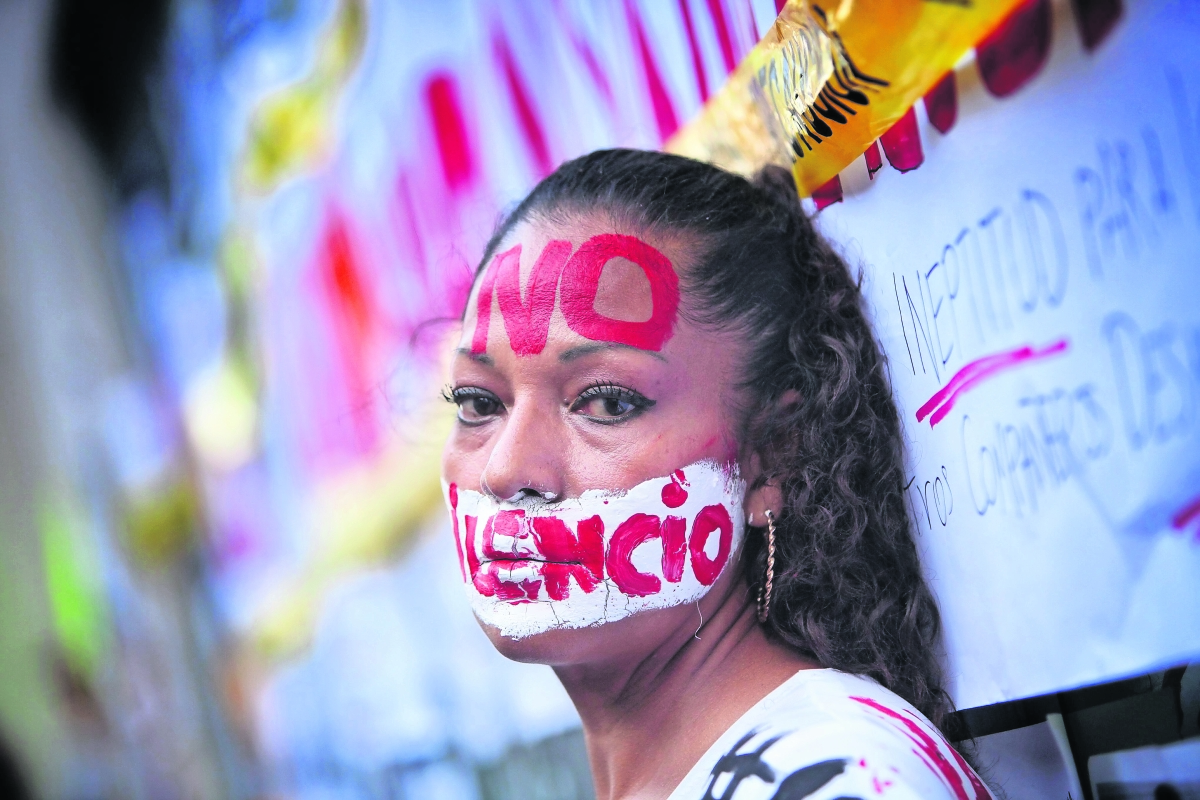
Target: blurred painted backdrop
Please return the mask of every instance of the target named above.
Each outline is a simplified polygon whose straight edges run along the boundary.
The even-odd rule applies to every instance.
[[[467,611],[442,525],[436,460],[451,416],[440,397],[442,345],[465,299],[473,268],[499,216],[562,160],[605,146],[659,147],[712,95],[776,17],[775,0],[450,1],[288,0],[89,3],[0,1],[0,214],[1,435],[0,732],[48,795],[71,797],[590,797],[575,713],[548,669],[509,664],[493,652]],[[134,89],[96,98],[115,74]],[[93,53],[95,63],[61,58],[72,47]]]

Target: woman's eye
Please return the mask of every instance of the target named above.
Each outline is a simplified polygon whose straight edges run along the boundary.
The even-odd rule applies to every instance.
[[[613,422],[630,418],[655,404],[655,402],[630,389],[611,385],[603,385],[589,388],[583,392],[572,406],[570,411],[604,422]]]
[[[631,402],[614,397],[605,397],[589,399],[583,406],[577,408],[577,410],[589,416],[604,417],[617,417],[632,411],[635,407]]]
[[[458,405],[458,418],[462,421],[468,423],[482,422],[500,413],[503,408],[501,401],[493,394],[481,389],[468,387],[452,389],[447,395],[447,399]]]

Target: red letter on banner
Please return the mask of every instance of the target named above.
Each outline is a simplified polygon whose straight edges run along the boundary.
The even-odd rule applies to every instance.
[[[669,260],[659,251],[636,237],[617,234],[601,234],[588,239],[566,264],[561,277],[561,306],[568,326],[577,333],[592,340],[620,343],[647,350],[659,351],[672,334],[680,297],[677,276]],[[649,280],[653,310],[650,319],[642,322],[616,320],[597,313],[594,308],[600,277],[607,262],[620,256],[641,267]]]

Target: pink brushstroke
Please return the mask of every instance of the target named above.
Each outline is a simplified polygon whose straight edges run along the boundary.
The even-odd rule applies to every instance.
[[[377,336],[385,322],[375,301],[375,291],[362,258],[362,245],[354,239],[347,217],[334,207],[327,212],[317,255],[316,270],[320,295],[329,313],[335,341],[340,352],[345,382],[353,409],[351,417],[357,441],[355,451],[360,454],[373,452],[379,441],[379,432],[372,413],[375,383],[372,371],[372,354]]]
[[[607,106],[610,110],[615,108],[615,100],[610,82],[594,51],[585,37],[581,35],[577,27],[572,21],[561,0],[556,0],[553,5],[563,28],[569,31],[572,44],[592,79],[599,89]]]
[[[715,27],[716,34],[726,69],[727,73],[731,73],[736,68],[737,59],[730,29],[721,0],[707,0],[708,8]]]
[[[816,205],[816,209],[819,211],[833,204],[842,202],[843,198],[843,189],[840,180],[840,176],[836,175],[824,184],[813,191],[812,197]]]
[[[949,790],[953,792],[956,800],[980,800],[980,798],[991,798],[990,794],[968,768],[964,771],[970,780],[974,792],[974,798],[969,795],[963,780],[963,775],[959,773],[947,758],[943,750],[954,752],[940,737],[924,728],[917,719],[910,714],[903,714],[870,698],[857,696],[849,698],[877,711],[895,723],[916,746],[915,752],[932,772],[940,778]],[[966,766],[960,758],[960,766]]]
[[[425,100],[433,125],[445,183],[456,194],[470,185],[475,177],[475,165],[457,84],[453,76],[446,72],[435,72],[429,76],[424,88]]]
[[[534,109],[530,93],[506,40],[500,33],[494,36],[494,48],[511,95],[520,128],[533,161],[539,178],[547,175],[554,169],[543,126]]]
[[[871,143],[864,152],[864,157],[870,180],[873,180],[875,174],[882,169],[883,164],[878,142]]]
[[[903,173],[916,169],[922,164],[924,159],[919,130],[914,110],[911,106],[906,113],[887,131],[880,137],[879,141],[890,164],[897,170]]]
[[[990,377],[1024,363],[1052,356],[1066,351],[1070,344],[1065,338],[1039,349],[1028,345],[1011,350],[983,357],[970,362],[956,372],[949,382],[916,411],[916,418],[920,422],[930,415],[930,427],[934,426],[947,416],[962,395]]]
[[[1013,94],[1036,76],[1047,62],[1051,43],[1053,14],[1050,0],[1027,0],[1011,12],[999,26],[976,45],[976,64],[984,86],[993,96],[1002,98]]]
[[[929,121],[940,133],[945,134],[953,127],[957,117],[957,94],[956,75],[954,71],[950,69],[924,97],[924,101]]]
[[[631,2],[626,2],[626,8],[633,35],[641,60],[660,138],[664,142],[679,128],[679,122],[657,63],[650,48],[641,18]]]
[[[702,103],[709,99],[709,89],[703,60],[698,40],[692,18],[688,0],[679,0],[680,11],[683,19],[700,97]]]
[[[1196,496],[1191,502],[1176,513],[1172,518],[1172,527],[1176,530],[1183,530],[1190,523],[1200,517],[1200,496]]]

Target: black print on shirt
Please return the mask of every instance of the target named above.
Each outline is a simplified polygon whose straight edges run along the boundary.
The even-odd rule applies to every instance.
[[[730,800],[742,781],[749,777],[754,776],[767,783],[774,783],[774,771],[762,759],[762,754],[782,736],[769,739],[756,750],[748,753],[739,753],[740,748],[757,734],[757,730],[752,730],[743,737],[725,754],[715,764],[711,773],[711,781],[702,800]],[[713,790],[721,776],[727,774],[732,776],[720,798],[714,797]]]
[[[731,800],[742,782],[753,775],[766,783],[775,783],[775,772],[762,758],[765,751],[786,734],[770,738],[753,751],[738,752],[757,734],[757,730],[752,730],[738,741],[732,748],[719,759],[712,769],[710,782],[702,800]],[[802,800],[827,784],[835,777],[843,772],[847,763],[847,759],[832,759],[807,766],[793,772],[780,782],[772,800]],[[718,799],[712,792],[723,775],[730,775],[729,782]],[[855,800],[852,798],[840,798],[837,800]]]
[[[783,779],[772,800],[799,800],[808,797],[844,771],[847,761],[843,759],[835,759],[821,762],[799,769]]]

